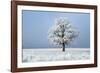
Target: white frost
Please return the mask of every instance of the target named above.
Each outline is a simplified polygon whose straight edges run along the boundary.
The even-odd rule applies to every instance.
[[[49,29],[48,34],[48,39],[50,42],[50,43],[58,46],[62,46],[63,43],[67,46],[71,44],[74,40],[75,38],[79,36],[79,33],[77,29],[74,28],[76,27],[73,27],[69,21],[69,20],[64,17],[60,17],[56,19],[55,20],[55,24]]]
[[[62,61],[67,60],[65,61],[74,60],[85,60],[90,58],[90,50],[88,49],[71,49],[69,48],[65,50],[67,51],[63,52],[62,51],[62,50],[58,48],[57,49],[53,48],[55,49],[50,49],[46,48],[48,49],[23,49],[23,62],[34,62],[49,61]]]

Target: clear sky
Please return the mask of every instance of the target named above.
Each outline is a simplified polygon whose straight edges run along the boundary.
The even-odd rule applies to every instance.
[[[48,32],[49,28],[53,26],[54,24],[55,17],[56,18],[61,17],[65,17],[70,21],[73,26],[77,27],[80,33],[79,36],[79,38],[74,41],[70,47],[71,48],[90,48],[90,14],[88,13],[78,13],[72,12],[74,13],[68,12],[56,12],[41,11],[27,10],[23,10],[22,13],[22,47],[25,48],[55,48],[56,46],[50,44],[47,37],[48,37]]]

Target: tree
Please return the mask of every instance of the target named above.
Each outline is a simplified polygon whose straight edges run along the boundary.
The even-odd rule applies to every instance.
[[[57,18],[55,21],[55,25],[54,25],[49,29],[48,36],[49,41],[55,45],[60,46],[62,47],[62,51],[65,51],[65,44],[67,46],[71,44],[71,41],[72,43],[77,36],[78,38],[79,32],[73,27],[72,26],[69,21],[69,20],[63,17],[59,17],[61,18]]]

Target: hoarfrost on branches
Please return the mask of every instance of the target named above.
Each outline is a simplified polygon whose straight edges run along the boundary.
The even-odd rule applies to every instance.
[[[69,45],[73,42],[75,38],[79,36],[79,33],[76,28],[72,26],[68,19],[65,18],[65,17],[62,17],[55,19],[55,24],[49,29],[48,34],[48,38],[51,43],[55,45],[60,46],[64,49],[62,50],[65,51],[65,45],[68,46]]]

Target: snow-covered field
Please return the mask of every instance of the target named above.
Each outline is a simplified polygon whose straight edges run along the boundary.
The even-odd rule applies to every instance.
[[[50,61],[62,61],[77,60],[85,60],[90,59],[90,50],[88,49],[73,49],[69,48],[68,50],[67,48],[65,52],[62,52],[62,49],[23,49],[23,62],[35,62]]]

